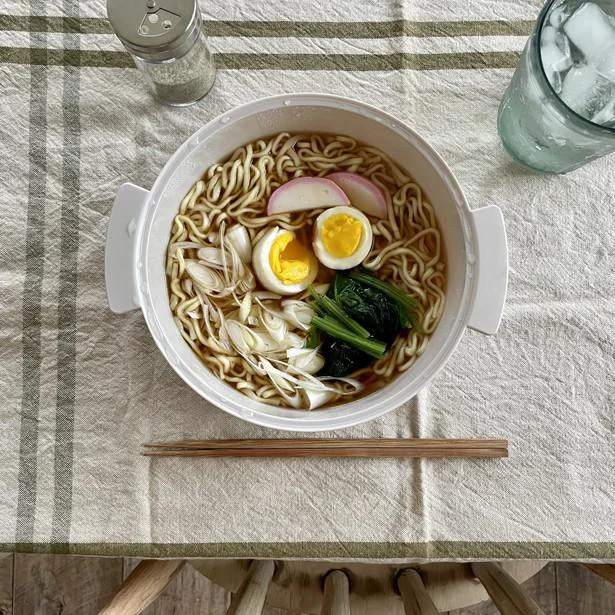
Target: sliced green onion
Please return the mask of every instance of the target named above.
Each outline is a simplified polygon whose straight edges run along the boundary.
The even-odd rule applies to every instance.
[[[378,340],[372,339],[366,339],[347,329],[338,321],[328,316],[323,317],[315,315],[312,320],[312,324],[331,336],[344,340],[368,354],[376,358],[380,358],[386,352],[386,344]]]
[[[415,299],[394,285],[362,271],[354,271],[350,273],[350,277],[356,280],[379,290],[392,299],[396,301],[407,310],[408,316],[413,329],[419,333],[423,332],[421,324],[417,317],[418,305]]]
[[[317,307],[321,310],[339,321],[349,329],[361,337],[366,338],[370,337],[371,333],[355,320],[346,314],[342,308],[334,301],[329,297],[325,295],[321,295],[310,285],[309,290],[316,303]]]

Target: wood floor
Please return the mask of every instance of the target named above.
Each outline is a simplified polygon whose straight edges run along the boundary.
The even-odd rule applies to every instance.
[[[0,559],[0,615],[95,615],[114,593],[122,579],[129,574],[139,560],[115,558],[84,558],[72,556],[42,556],[18,554]],[[579,564],[551,563],[524,585],[547,615],[615,615],[615,586],[591,572]],[[145,615],[224,615],[229,599],[229,593],[210,582],[190,566],[185,566],[154,604],[144,611]],[[498,611],[489,601],[470,608],[451,611],[446,615],[498,615]],[[267,609],[265,615],[292,615],[278,609]]]

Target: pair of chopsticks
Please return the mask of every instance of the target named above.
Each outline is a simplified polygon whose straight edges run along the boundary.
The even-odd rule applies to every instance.
[[[157,442],[145,444],[146,450],[142,455],[154,457],[233,457],[237,458],[246,457],[359,457],[440,458],[453,457],[500,458],[508,456],[508,441],[491,439],[420,439],[386,438],[384,439],[265,439],[243,440],[195,440],[168,442]]]

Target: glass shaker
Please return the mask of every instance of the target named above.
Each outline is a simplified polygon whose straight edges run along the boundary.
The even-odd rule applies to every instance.
[[[211,88],[215,79],[215,66],[201,29],[201,18],[197,0],[107,0],[107,11],[111,26],[122,43],[132,56],[137,68],[141,71],[151,86],[154,97],[162,103],[175,106],[184,106],[192,104],[205,96]]]

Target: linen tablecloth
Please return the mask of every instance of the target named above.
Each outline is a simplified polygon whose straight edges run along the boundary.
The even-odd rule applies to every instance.
[[[207,99],[188,109],[173,109],[155,103],[107,23],[104,1],[0,0],[0,81],[2,100],[0,152],[0,281],[0,550],[155,556],[415,558],[615,558],[615,381],[615,243],[613,158],[605,158],[563,177],[536,176],[515,166],[503,153],[495,128],[497,106],[539,8],[539,1],[413,0],[318,2],[314,0],[201,2],[205,28],[219,68],[216,84]],[[509,460],[149,460],[140,456],[141,443],[154,439],[284,436],[234,419],[207,403],[184,385],[158,352],[138,311],[117,317],[107,309],[103,275],[104,240],[112,201],[120,184],[130,180],[149,189],[169,155],[202,124],[238,104],[266,95],[300,91],[330,92],[368,101],[404,120],[428,139],[451,165],[473,207],[495,204],[502,208],[507,226],[511,268],[508,300],[501,330],[495,338],[468,331],[446,369],[416,399],[379,420],[331,436],[503,437],[510,440]]]

